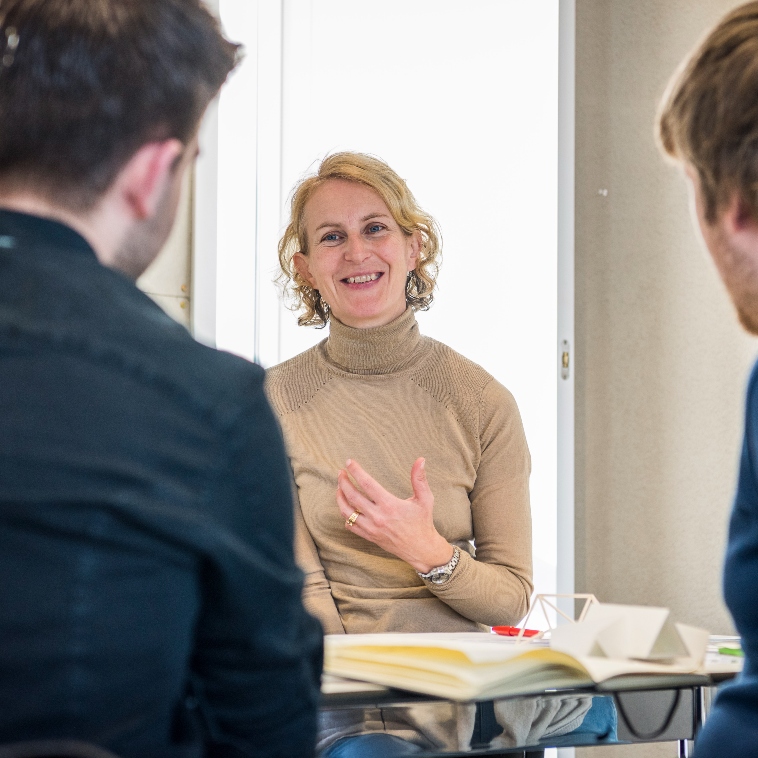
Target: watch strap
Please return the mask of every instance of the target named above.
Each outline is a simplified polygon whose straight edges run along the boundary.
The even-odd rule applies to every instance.
[[[450,578],[460,559],[460,549],[455,545],[453,555],[449,562],[441,566],[433,568],[428,573],[416,572],[422,579],[430,581],[436,584],[440,584],[445,582]]]

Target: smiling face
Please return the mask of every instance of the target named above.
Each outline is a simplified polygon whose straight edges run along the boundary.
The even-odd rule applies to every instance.
[[[408,272],[414,270],[420,247],[419,234],[406,235],[395,221],[385,203],[376,191],[360,183],[338,179],[330,179],[317,188],[306,204],[304,219],[309,253],[296,252],[293,261],[299,274],[320,294],[338,320],[351,327],[364,328],[383,326],[401,315],[406,309],[405,287]]]

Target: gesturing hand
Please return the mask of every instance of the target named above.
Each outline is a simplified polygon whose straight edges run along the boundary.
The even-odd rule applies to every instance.
[[[454,549],[437,531],[433,522],[433,510],[434,498],[426,477],[424,458],[418,458],[411,468],[411,483],[414,495],[406,500],[398,498],[388,492],[355,461],[349,460],[338,475],[337,501],[340,511],[346,522],[345,527],[410,564],[415,570],[426,574],[434,567],[443,565],[451,559]],[[351,482],[348,472],[353,478],[360,490]]]

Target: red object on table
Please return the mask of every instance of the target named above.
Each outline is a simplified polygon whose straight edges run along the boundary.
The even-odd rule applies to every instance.
[[[503,636],[510,636],[514,637],[519,635],[521,631],[520,627],[507,626],[495,626],[491,629],[497,634]],[[523,629],[523,637],[533,637],[539,634],[539,630],[527,629]]]

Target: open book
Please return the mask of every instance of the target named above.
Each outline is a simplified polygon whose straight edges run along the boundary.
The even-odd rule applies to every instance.
[[[651,686],[653,682],[681,684],[687,675],[708,673],[699,662],[689,657],[669,660],[665,663],[590,655],[575,656],[532,642],[517,644],[513,640],[483,633],[437,633],[329,635],[325,638],[325,671],[330,674],[460,701],[483,700],[512,695],[540,693],[545,690],[587,686],[596,683],[612,689],[623,689],[627,686]]]

